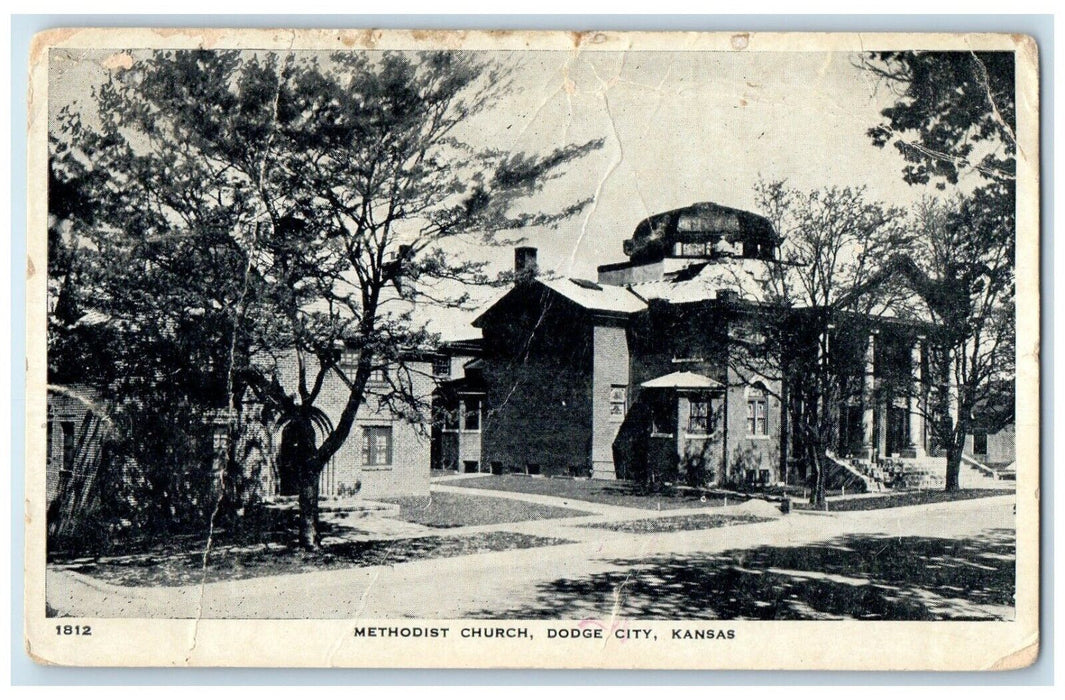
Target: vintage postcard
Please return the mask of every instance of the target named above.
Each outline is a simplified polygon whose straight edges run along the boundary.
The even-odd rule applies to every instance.
[[[33,48],[29,159],[26,646],[38,662],[69,665],[985,670],[1025,667],[1039,654],[1039,343],[1038,46],[1016,35],[476,32],[70,29],[39,35]]]

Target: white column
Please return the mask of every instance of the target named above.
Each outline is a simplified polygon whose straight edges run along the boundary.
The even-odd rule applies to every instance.
[[[875,382],[875,332],[869,335],[865,355],[862,398],[863,406],[863,417],[862,426],[863,430],[862,447],[863,456],[867,459],[872,459],[874,452],[874,420]]]
[[[923,388],[921,379],[922,355],[922,346],[923,338],[917,337],[914,342],[911,353],[912,388],[908,399],[909,421],[909,447],[913,452],[915,458],[923,457],[925,453],[925,447],[923,438],[924,430],[924,407],[922,399]]]

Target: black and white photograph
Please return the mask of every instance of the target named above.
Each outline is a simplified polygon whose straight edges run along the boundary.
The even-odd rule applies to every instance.
[[[30,239],[27,425],[29,430],[27,616],[32,646],[53,663],[239,665],[322,665],[977,668],[1031,664],[1038,647],[1038,106],[1035,44],[1029,37],[1002,35],[517,34],[234,32],[217,36],[89,29],[45,38],[37,52],[30,182],[39,200]],[[289,625],[314,622],[334,630],[311,642]],[[789,656],[805,636],[831,651]]]

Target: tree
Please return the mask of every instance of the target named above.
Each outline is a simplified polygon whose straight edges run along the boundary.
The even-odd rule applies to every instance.
[[[926,199],[918,210],[918,242],[914,256],[898,256],[892,263],[923,301],[934,328],[929,345],[933,380],[928,384],[928,424],[947,457],[946,490],[959,490],[960,467],[966,436],[971,434],[976,410],[1000,405],[1013,391],[1003,392],[1003,387],[1015,374],[1015,326],[1013,242],[1013,219],[972,198],[959,198],[946,203]],[[997,417],[999,423],[1013,417],[1011,411]]]
[[[873,144],[881,148],[892,143],[906,161],[902,175],[908,184],[934,183],[940,189],[957,184],[961,173],[972,170],[989,180],[1005,182],[1015,180],[1015,93],[1013,52],[919,52],[870,52],[860,58],[860,67],[877,78],[896,96],[895,103],[881,111],[884,120],[867,131]]]
[[[904,211],[870,200],[861,188],[832,188],[804,193],[779,182],[761,182],[755,187],[759,209],[768,217],[781,239],[777,254],[768,264],[758,294],[760,303],[754,312],[758,323],[737,325],[729,361],[740,375],[753,373],[779,381],[782,410],[792,421],[787,430],[797,434],[804,453],[798,457],[812,469],[811,502],[823,507],[825,500],[827,464],[838,434],[837,408],[857,373],[847,362],[853,353],[837,352],[837,345],[847,336],[843,331],[857,319],[860,324],[904,305],[906,294],[894,281],[885,264],[892,255],[908,249],[913,239],[906,229]]]
[[[580,210],[588,200],[571,201],[552,211],[539,211],[528,200],[575,161],[601,145],[601,141],[564,145],[544,154],[525,154],[481,145],[465,126],[509,92],[506,71],[467,53],[337,53],[327,57],[261,52],[181,51],[154,53],[99,88],[94,96],[100,124],[89,126],[73,114],[62,121],[69,152],[55,155],[91,171],[97,223],[82,234],[100,251],[98,276],[109,281],[104,303],[141,324],[149,315],[168,320],[194,318],[199,329],[189,347],[165,359],[177,373],[191,369],[198,351],[218,373],[209,384],[219,391],[239,424],[240,398],[247,391],[295,427],[299,476],[300,540],[306,548],[316,548],[319,473],[348,437],[360,407],[371,398],[391,405],[412,421],[424,420],[426,405],[411,389],[408,351],[425,347],[432,339],[416,311],[432,305],[459,306],[466,304],[465,285],[490,283],[480,262],[458,259],[449,247],[455,239],[491,245],[528,226],[552,227]],[[309,436],[316,403],[331,373],[343,382],[349,394],[338,421],[318,445]],[[390,368],[385,390],[367,388],[371,373]],[[295,388],[285,382],[283,364],[295,358]]]
[[[936,349],[942,356],[938,364],[946,382],[939,387],[941,414],[932,424],[947,452],[946,490],[958,490],[962,447],[972,425],[973,411],[1014,367],[1014,282],[1016,137],[1014,58],[1013,52],[890,52],[864,55],[861,66],[882,80],[897,96],[894,104],[882,110],[883,122],[868,131],[874,145],[883,147],[892,140],[906,161],[902,175],[909,184],[934,183],[939,189],[958,184],[961,172],[977,172],[981,184],[969,193],[961,191],[941,205],[925,202],[919,211],[920,254],[896,258],[894,265],[920,297],[938,327]]]

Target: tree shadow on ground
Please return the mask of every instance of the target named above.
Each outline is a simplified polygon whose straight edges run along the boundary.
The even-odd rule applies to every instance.
[[[618,569],[574,579],[559,579],[539,585],[534,600],[506,610],[480,611],[470,617],[579,619],[613,617],[616,605],[618,618],[683,620],[704,619],[784,620],[789,619],[952,620],[1013,619],[1015,582],[1015,538],[1013,530],[996,528],[965,539],[869,535],[847,536],[820,543],[791,547],[767,546],[750,549],[610,561]]]

